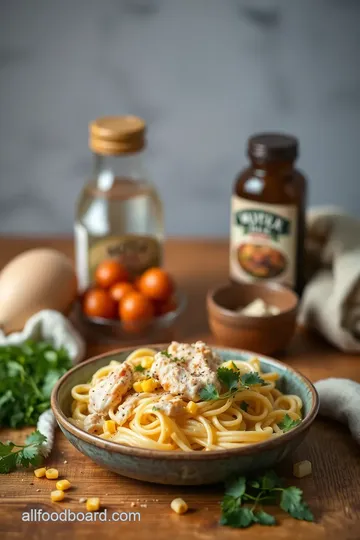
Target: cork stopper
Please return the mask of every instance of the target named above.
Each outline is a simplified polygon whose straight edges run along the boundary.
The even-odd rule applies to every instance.
[[[140,117],[130,116],[111,116],[99,118],[89,124],[89,145],[92,151],[99,154],[108,155],[115,155],[127,153],[134,153],[143,149],[145,145],[145,140],[146,124]]]

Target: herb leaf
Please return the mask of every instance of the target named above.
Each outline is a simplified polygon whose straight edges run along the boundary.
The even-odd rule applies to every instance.
[[[279,427],[284,433],[289,431],[301,423],[300,419],[294,420],[287,414],[286,413],[283,419],[278,425]]]
[[[138,364],[134,367],[134,371],[137,372],[141,372],[145,371],[146,367],[145,369],[140,363]]]
[[[230,392],[236,391],[238,388],[238,384],[240,375],[239,371],[235,371],[231,369],[223,367],[219,367],[217,371],[217,376],[220,381],[228,390]]]
[[[296,519],[304,520],[309,521],[313,521],[314,517],[308,506],[302,499],[302,490],[296,487],[292,486],[283,490],[281,496],[280,506],[283,510],[287,512]]]
[[[249,405],[247,402],[243,401],[240,404],[240,409],[246,412],[247,412]]]
[[[11,442],[5,443],[0,443],[0,474],[4,474],[12,471],[18,467],[28,467],[29,465],[36,466],[40,464],[43,458],[41,450],[42,444],[46,441],[46,437],[42,435],[39,431],[35,431],[27,437],[23,446],[15,444]],[[13,449],[18,448],[18,451]]]
[[[8,426],[14,428],[26,425],[35,425],[41,413],[50,407],[50,394],[54,384],[72,365],[66,349],[55,350],[49,343],[29,341],[21,345],[6,345],[0,346],[0,427]]]
[[[275,517],[268,513],[262,510],[255,513],[255,518],[256,522],[262,525],[275,525],[276,521]]]
[[[225,490],[225,494],[236,498],[240,498],[244,495],[246,488],[246,478],[242,476],[236,479],[226,483]]]
[[[302,490],[294,486],[283,488],[282,483],[280,479],[273,470],[268,470],[263,474],[256,477],[240,477],[232,480],[226,483],[225,491],[225,495],[221,504],[221,508],[222,512],[220,522],[223,525],[234,527],[244,528],[249,526],[253,523],[257,523],[261,525],[275,525],[276,521],[274,516],[266,512],[262,509],[261,505],[269,502],[280,504],[280,507],[296,519],[309,521],[313,521],[314,517],[308,506],[303,500],[302,496],[303,494]]]
[[[246,507],[238,507],[237,509],[222,515],[220,522],[220,524],[238,528],[246,528],[250,526],[256,519],[252,510]]]
[[[242,384],[245,386],[249,386],[259,384],[264,384],[265,382],[260,376],[257,372],[250,372],[242,375],[240,379]]]
[[[200,399],[204,401],[209,401],[219,399],[219,394],[214,384],[210,383],[212,384],[207,384],[205,387],[200,390],[199,395]]]

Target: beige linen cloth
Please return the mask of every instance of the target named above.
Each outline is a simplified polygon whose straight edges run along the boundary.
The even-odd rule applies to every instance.
[[[317,207],[310,210],[307,216],[306,253],[306,268],[309,280],[304,290],[299,312],[299,323],[306,326],[315,328],[331,343],[344,352],[360,353],[360,220],[350,216],[339,207]]]

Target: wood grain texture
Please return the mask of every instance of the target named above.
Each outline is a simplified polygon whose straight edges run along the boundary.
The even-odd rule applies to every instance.
[[[0,538],[19,539],[23,537],[45,539],[92,538],[99,535],[105,540],[117,536],[121,538],[147,540],[152,534],[164,540],[172,537],[181,540],[191,538],[200,540],[273,538],[280,539],[286,538],[310,540],[360,539],[360,470],[359,449],[343,426],[320,418],[315,423],[307,438],[293,457],[279,467],[278,472],[289,482],[301,487],[316,517],[316,523],[299,522],[274,509],[279,523],[276,527],[255,526],[247,530],[232,530],[218,525],[222,486],[190,487],[173,487],[143,483],[121,477],[100,468],[73,448],[58,430],[54,450],[47,464],[59,469],[61,476],[69,479],[74,487],[67,492],[65,502],[54,504],[50,503],[50,492],[54,487],[54,482],[44,479],[36,479],[30,471],[21,471],[0,477]],[[207,289],[227,279],[227,243],[221,241],[211,242],[199,240],[169,240],[166,246],[166,265],[189,297],[188,316],[184,318],[179,339],[193,340],[200,338],[213,342],[207,327],[204,297]],[[299,330],[282,360],[299,369],[313,381],[330,376],[350,377],[360,382],[360,362],[358,357],[339,353],[320,338]],[[141,522],[51,523],[22,523],[22,512],[38,509],[49,512],[59,512],[66,507],[76,512],[84,511],[84,504],[79,504],[79,497],[99,496],[110,520],[112,512],[140,512]],[[0,266],[25,249],[37,246],[52,246],[72,256],[72,242],[67,239],[8,239],[0,239]],[[313,463],[313,476],[299,480],[292,478],[292,463],[307,458]],[[191,510],[182,517],[170,511],[170,501],[177,496],[182,496],[188,503]],[[0,430],[0,439],[22,440],[30,429],[18,430]],[[108,350],[108,346],[88,343],[88,356]]]

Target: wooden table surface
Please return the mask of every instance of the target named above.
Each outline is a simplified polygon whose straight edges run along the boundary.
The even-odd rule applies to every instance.
[[[273,527],[254,526],[245,530],[231,529],[219,526],[219,504],[223,491],[222,486],[190,487],[176,487],[148,484],[121,477],[100,468],[73,448],[57,429],[54,450],[46,465],[58,468],[61,475],[69,479],[75,487],[67,493],[66,502],[54,504],[50,503],[49,494],[54,485],[50,480],[36,479],[31,471],[22,471],[0,476],[0,538],[19,539],[23,537],[60,539],[71,538],[84,539],[99,535],[104,539],[117,538],[148,540],[150,536],[165,540],[170,538],[207,540],[248,539],[265,538],[270,540],[287,538],[312,540],[360,539],[360,458],[359,449],[345,428],[339,424],[319,418],[313,426],[307,438],[292,457],[278,468],[278,472],[290,483],[300,486],[316,517],[316,524],[297,521],[274,509],[280,525]],[[183,240],[169,240],[166,246],[166,266],[189,297],[188,316],[184,318],[179,339],[191,341],[199,338],[213,342],[207,326],[204,297],[208,288],[228,279],[227,243],[223,241]],[[326,344],[321,338],[299,330],[282,360],[300,370],[313,381],[329,376],[348,377],[360,382],[360,358],[343,354]],[[100,496],[102,507],[107,509],[109,520],[112,512],[140,512],[141,522],[98,522],[94,523],[74,522],[28,523],[22,521],[22,513],[41,508],[45,512],[60,512],[64,507],[80,513],[85,507],[79,503],[79,497]],[[52,247],[72,256],[72,243],[70,239],[52,238],[42,239],[1,238],[0,243],[0,267],[22,250],[40,246]],[[294,479],[291,473],[292,462],[307,458],[313,463],[313,475],[302,480]],[[175,496],[183,496],[192,510],[181,516],[174,514],[168,505]],[[0,439],[20,441],[29,430],[0,430]],[[110,348],[88,342],[88,357]]]

